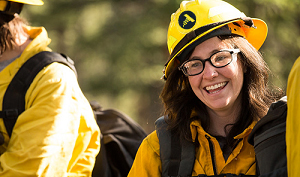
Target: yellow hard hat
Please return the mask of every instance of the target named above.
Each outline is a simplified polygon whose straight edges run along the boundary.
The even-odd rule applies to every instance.
[[[183,61],[177,60],[182,53],[189,53],[185,51],[189,47],[189,51],[202,42],[207,39],[214,36],[236,34],[242,36],[259,51],[266,38],[268,29],[266,23],[262,20],[254,18],[246,17],[246,15],[230,4],[221,0],[193,0],[189,1],[184,1],[180,4],[180,8],[176,12],[171,15],[171,20],[168,31],[167,42],[168,48],[170,55],[169,60],[166,62],[164,70],[164,78],[166,79],[169,73]]]
[[[22,9],[24,4],[35,5],[42,5],[45,3],[41,0],[0,0],[0,9],[1,13],[7,14],[10,15],[14,15],[15,13],[19,14],[20,13]],[[11,18],[7,21],[9,21],[13,18]]]
[[[42,5],[45,3],[41,0],[7,0],[9,1],[21,3],[25,4],[34,5]]]

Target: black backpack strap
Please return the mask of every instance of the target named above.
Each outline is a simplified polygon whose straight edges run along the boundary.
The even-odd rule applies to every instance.
[[[231,174],[227,173],[229,174],[224,174],[216,175],[208,176],[203,174],[201,175],[196,176],[198,177],[259,177],[256,175],[247,175],[241,174],[237,175],[235,174]]]
[[[191,176],[193,169],[195,158],[195,146],[193,143],[186,140],[182,140],[173,133],[167,129],[167,124],[164,119],[164,117],[161,117],[155,122],[156,130],[159,139],[160,149],[160,156],[162,164],[162,175],[163,177],[170,176]]]
[[[10,83],[5,93],[3,100],[3,104],[2,111],[0,111],[0,115],[4,122],[8,135],[11,136],[13,128],[19,115],[25,110],[25,95],[29,87],[37,74],[46,66],[54,62],[62,63],[68,66],[76,73],[75,67],[74,66],[74,62],[68,57],[64,55],[52,52],[47,51],[43,51],[35,55],[25,62],[16,74]]]
[[[280,100],[272,104],[271,105],[267,114],[260,120],[257,123],[254,127],[248,138],[248,142],[254,146],[256,158],[257,174],[261,176],[278,176],[283,177],[287,176],[287,168],[286,145],[286,138],[285,140],[286,132],[286,124],[287,108],[286,97],[284,97]]]
[[[175,133],[167,129],[167,124],[165,121],[164,117],[160,117],[160,118],[156,120],[155,125],[156,131],[159,139],[160,149],[160,156],[162,164],[162,177],[191,177],[194,165],[195,157],[195,144],[189,141],[180,139],[179,137],[175,136]],[[240,175],[232,174],[224,174],[208,176],[204,174],[201,174],[196,177],[257,177],[257,175],[250,175],[238,174]]]

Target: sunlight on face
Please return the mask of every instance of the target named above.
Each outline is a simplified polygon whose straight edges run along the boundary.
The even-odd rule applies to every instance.
[[[235,62],[233,62],[226,66],[222,68],[215,68],[208,62],[205,63],[205,67],[202,73],[198,75],[188,77],[192,89],[197,97],[209,108],[214,112],[223,111],[233,111],[237,109],[235,108],[240,108],[241,96],[239,96],[242,88],[243,82],[243,74],[244,74],[242,65],[239,59]],[[197,46],[191,55],[189,59],[206,59],[216,52],[222,49],[233,49],[230,45],[223,42],[217,37],[213,37],[205,41]]]

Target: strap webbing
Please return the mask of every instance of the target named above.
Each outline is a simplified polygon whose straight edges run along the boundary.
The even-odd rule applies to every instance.
[[[238,174],[240,175],[232,174],[225,174],[215,175],[209,176],[205,175],[201,174],[203,175],[199,175],[196,177],[259,177],[256,175],[250,175]]]
[[[171,176],[178,176],[178,174],[181,158],[181,150],[182,150],[180,142],[180,138],[179,138],[174,135],[175,134],[172,130],[171,133],[171,151],[170,160],[168,168],[168,175]]]
[[[164,117],[161,117],[155,122],[156,130],[159,139],[160,149],[160,156],[162,164],[162,177],[173,176],[191,176],[193,169],[195,158],[195,146],[192,142],[182,139],[175,135],[175,133],[171,131],[167,128],[167,124],[164,119]]]

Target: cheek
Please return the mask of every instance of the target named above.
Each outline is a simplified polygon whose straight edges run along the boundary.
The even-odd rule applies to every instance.
[[[198,75],[196,76],[190,76],[188,77],[189,83],[192,89],[194,90],[195,88],[199,88],[200,82],[201,82],[199,77],[196,77],[200,75]]]
[[[234,78],[235,82],[234,83],[235,87],[239,89],[240,90],[242,88],[244,80],[244,71],[242,67],[240,66],[242,65],[238,65],[236,70],[235,70],[236,72],[231,73],[233,74],[235,79]]]
[[[195,75],[197,76],[189,76],[189,78],[188,78],[190,86],[194,94],[200,99],[202,90],[201,84],[202,80],[201,76],[200,78],[199,75]]]
[[[228,69],[227,71],[231,73],[231,75],[240,76],[238,75],[243,75],[244,73],[244,67],[241,61],[238,59],[237,62],[233,63],[231,63],[227,66],[225,67],[224,68],[225,69],[227,67]],[[223,68],[222,68],[219,69],[223,69]]]

